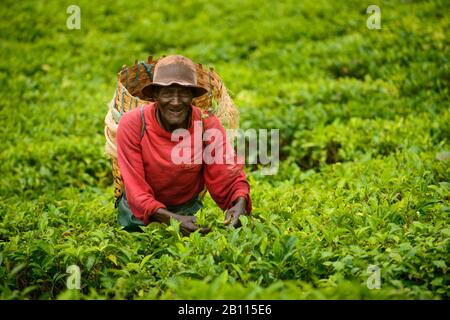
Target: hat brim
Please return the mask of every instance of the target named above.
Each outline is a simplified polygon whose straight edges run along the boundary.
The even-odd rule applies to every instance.
[[[203,95],[209,91],[206,88],[199,86],[188,84],[181,83],[177,82],[173,82],[165,84],[157,83],[154,82],[144,87],[141,91],[144,96],[151,98],[153,98],[154,91],[157,89],[175,84],[185,87],[190,88],[193,93],[193,98],[195,98]]]

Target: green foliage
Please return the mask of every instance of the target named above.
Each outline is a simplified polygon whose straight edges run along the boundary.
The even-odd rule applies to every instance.
[[[66,29],[66,3],[7,1],[0,10],[0,93],[0,131],[2,139],[0,154],[0,299],[214,299],[449,299],[450,207],[450,170],[448,153],[450,132],[448,43],[449,18],[445,15],[446,1],[409,2],[399,1],[381,2],[382,30],[366,29],[366,5],[358,1],[293,1],[270,2],[234,1],[114,1],[81,1],[81,30]],[[242,128],[280,128],[280,169],[275,176],[264,176],[252,166],[247,168],[254,208],[252,217],[242,218],[243,228],[233,229],[223,225],[224,215],[207,195],[204,210],[197,214],[200,225],[212,227],[213,231],[204,237],[197,233],[183,238],[176,222],[169,225],[149,224],[141,234],[130,234],[119,229],[113,204],[111,165],[104,153],[103,121],[116,84],[116,71],[136,59],[178,53],[216,68],[240,109]],[[81,290],[66,289],[67,267],[74,264],[81,268]],[[380,267],[381,289],[370,290],[367,286],[369,264]]]

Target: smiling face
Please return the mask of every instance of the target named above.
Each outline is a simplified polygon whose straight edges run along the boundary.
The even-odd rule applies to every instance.
[[[189,120],[188,117],[192,102],[193,94],[190,88],[177,85],[171,85],[169,86],[162,87],[154,93],[154,99],[157,103],[157,106],[161,123],[166,130],[171,131],[180,128],[187,128]]]

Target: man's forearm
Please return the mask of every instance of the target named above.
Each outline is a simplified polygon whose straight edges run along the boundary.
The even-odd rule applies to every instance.
[[[155,221],[167,224],[170,224],[170,218],[175,218],[176,216],[177,215],[163,208],[159,208],[152,216],[152,219]]]
[[[245,210],[246,206],[246,198],[241,196],[240,196],[235,200],[234,205],[238,205],[242,206]]]

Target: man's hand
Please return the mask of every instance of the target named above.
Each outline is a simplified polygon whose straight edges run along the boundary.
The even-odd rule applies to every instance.
[[[239,219],[240,215],[246,215],[246,201],[244,197],[239,197],[236,202],[235,205],[226,211],[226,216],[224,222],[225,225],[229,225],[231,221],[231,226],[235,227],[239,227],[242,225]]]
[[[196,224],[196,216],[186,216],[173,213],[165,209],[161,208],[156,211],[156,212],[153,216],[153,220],[167,224],[170,224],[170,219],[172,218],[178,220],[180,223],[180,230],[184,236],[189,236],[190,233],[194,232],[200,228]],[[199,233],[205,234],[211,231],[211,228],[201,228]]]
[[[196,218],[195,216],[191,216],[175,215],[177,220],[180,221],[180,230],[184,236],[189,236],[190,233],[194,232],[199,228],[196,223]],[[211,231],[211,228],[201,228],[199,231],[200,233],[205,234]]]

